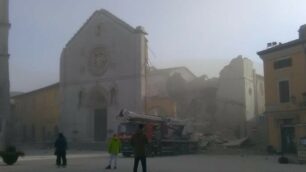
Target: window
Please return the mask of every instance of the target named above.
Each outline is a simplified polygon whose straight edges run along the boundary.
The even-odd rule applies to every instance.
[[[250,97],[252,94],[252,88],[248,88],[250,89],[248,90],[249,92]]]
[[[306,92],[304,92],[303,94],[302,92],[302,97],[303,98],[302,101],[303,99],[302,104],[304,107],[306,104]]]
[[[83,92],[83,90],[80,90],[78,94],[78,107],[79,109],[82,105],[83,95],[84,97]]]
[[[35,126],[36,125],[32,124],[31,131],[31,136],[34,142],[36,135],[35,130]]]
[[[280,60],[274,62],[274,69],[279,69],[287,67],[290,67],[292,65],[292,61],[291,58],[288,58]]]
[[[47,137],[46,136],[46,130],[45,126],[42,126],[41,130],[42,134],[42,140],[45,141],[46,141]]]
[[[260,92],[263,97],[264,95],[264,88],[263,83],[260,83]]]
[[[23,141],[26,141],[27,139],[27,128],[25,124],[22,128],[23,137]]]
[[[289,90],[289,81],[287,80],[283,81],[280,81],[279,84],[279,95],[280,101],[281,103],[285,103],[290,101]]]
[[[54,126],[53,131],[54,137],[56,137],[58,135],[59,131],[58,127],[56,126]]]

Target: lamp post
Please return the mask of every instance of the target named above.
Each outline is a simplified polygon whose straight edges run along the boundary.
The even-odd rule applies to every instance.
[[[3,147],[6,143],[7,123],[10,112],[10,107],[9,98],[10,100],[9,91],[9,69],[8,61],[9,57],[8,48],[8,38],[10,26],[8,16],[9,16],[8,12],[9,4],[8,0],[0,0],[0,148],[4,148]]]

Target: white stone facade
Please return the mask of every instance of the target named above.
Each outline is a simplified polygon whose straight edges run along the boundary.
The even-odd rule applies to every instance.
[[[220,122],[219,126],[224,129],[223,133],[226,134],[225,132],[234,133],[235,137],[243,137],[248,135],[247,127],[247,122],[253,120],[257,116],[264,112],[264,107],[265,103],[264,98],[264,90],[263,77],[257,75],[253,67],[252,61],[248,59],[241,56],[239,56],[231,61],[229,65],[225,66],[220,73],[219,84],[217,95],[218,107],[217,117]]]
[[[94,13],[68,43],[62,51],[60,69],[60,90],[61,98],[60,102],[61,106],[60,131],[64,133],[70,141],[87,143],[104,141],[111,134],[117,131],[117,123],[116,116],[123,107],[133,111],[141,113],[144,111],[145,81],[145,71],[147,59],[147,44],[146,33],[142,27],[133,28],[108,12],[104,10],[99,10]]]
[[[8,61],[9,56],[8,49],[8,40],[9,30],[10,26],[8,16],[9,7],[8,4],[8,0],[0,0],[0,145],[1,147],[4,142],[5,135],[4,137],[4,135],[6,127],[7,120],[9,116],[9,72],[8,66],[9,68]]]

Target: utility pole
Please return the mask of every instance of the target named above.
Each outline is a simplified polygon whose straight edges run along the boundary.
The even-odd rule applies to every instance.
[[[0,149],[4,147],[6,143],[7,139],[7,122],[9,117],[10,111],[10,93],[9,89],[10,85],[9,80],[9,67],[8,62],[9,58],[8,47],[8,38],[10,26],[9,19],[9,0],[0,0]]]

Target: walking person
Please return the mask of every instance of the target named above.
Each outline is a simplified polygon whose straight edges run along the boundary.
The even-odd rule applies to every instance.
[[[112,161],[114,161],[114,164],[113,169],[117,169],[117,157],[121,149],[121,143],[120,139],[117,134],[114,134],[110,140],[109,139],[107,147],[108,149],[108,153],[110,154],[109,165],[104,169],[111,169],[112,165]]]
[[[67,163],[66,154],[67,146],[67,142],[65,136],[61,133],[59,133],[54,145],[55,147],[55,155],[57,156],[56,161],[56,165],[59,167],[66,167]]]
[[[145,149],[147,144],[148,144],[148,140],[143,130],[144,127],[141,123],[138,128],[138,131],[133,135],[131,140],[131,144],[134,149],[134,163],[133,172],[137,172],[139,161],[141,161],[142,167],[143,172],[146,172],[146,153]]]

